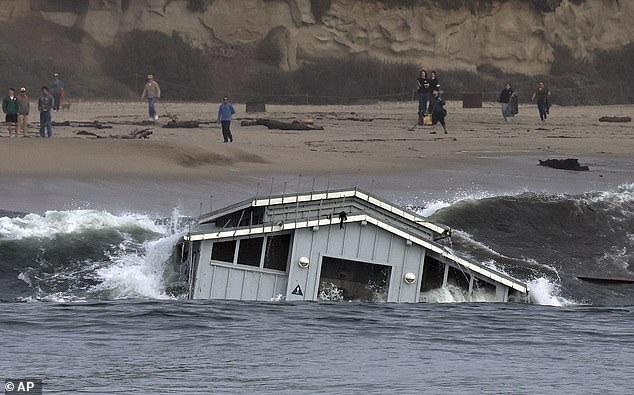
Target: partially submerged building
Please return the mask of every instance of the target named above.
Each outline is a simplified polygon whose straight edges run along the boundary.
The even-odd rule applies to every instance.
[[[185,237],[188,252],[186,260],[189,264],[189,297],[193,299],[283,300],[292,301],[347,300],[398,302],[421,302],[425,292],[449,286],[459,287],[468,297],[476,292],[489,294],[489,301],[528,301],[528,288],[524,283],[493,269],[459,256],[440,242],[452,236],[448,227],[429,222],[425,218],[356,189],[254,198],[201,216],[196,228]]]

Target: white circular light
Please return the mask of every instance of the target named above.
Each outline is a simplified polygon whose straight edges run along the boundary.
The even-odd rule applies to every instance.
[[[310,262],[308,257],[303,256],[301,257],[300,257],[298,261],[298,265],[303,268],[305,268],[309,266]]]
[[[416,281],[416,277],[414,273],[409,272],[405,274],[404,278],[404,282],[407,284],[411,284],[415,282]]]

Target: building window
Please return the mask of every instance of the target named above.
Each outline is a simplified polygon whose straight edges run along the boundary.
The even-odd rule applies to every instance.
[[[266,249],[264,259],[264,268],[282,271],[286,271],[291,241],[291,234],[284,234],[286,235],[272,236],[267,237]]]
[[[236,240],[227,241],[219,242],[217,241],[213,243],[212,250],[211,259],[217,261],[233,263],[236,245]]]
[[[257,238],[245,239],[240,240],[237,263],[243,265],[258,267],[260,266],[260,262],[262,251],[263,240],[262,236]]]
[[[249,207],[249,208],[231,213],[227,215],[220,217],[215,220],[216,226],[224,228],[239,227],[243,227],[261,224],[263,223],[264,215],[265,211],[264,207]]]

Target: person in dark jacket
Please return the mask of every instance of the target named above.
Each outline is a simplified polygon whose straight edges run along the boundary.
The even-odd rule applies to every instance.
[[[511,99],[514,94],[514,90],[512,88],[511,84],[507,82],[504,88],[501,92],[499,96],[499,103],[501,103],[501,107],[502,115],[505,121],[507,121],[515,115],[511,108]]]
[[[543,122],[546,120],[549,113],[549,106],[550,108],[549,100],[550,92],[545,86],[544,81],[540,81],[535,89],[535,90],[531,100],[534,101],[537,99],[537,105],[541,121]]]
[[[429,104],[428,113],[430,113],[432,118],[432,131],[429,133],[436,134],[435,128],[438,123],[442,125],[445,135],[447,132],[445,121],[446,111],[444,108],[445,102],[440,95],[440,93],[438,90],[434,90]]]
[[[425,69],[421,69],[419,76],[417,79],[418,91],[419,104],[418,109],[418,124],[421,125],[423,124],[424,118],[427,114],[427,109],[429,101],[431,94],[431,85]]]
[[[18,103],[17,98],[15,95],[15,91],[13,88],[9,88],[7,96],[3,99],[2,104],[2,110],[6,115],[5,120],[8,125],[9,137],[12,137],[12,133],[14,132],[17,138],[17,130],[16,126],[18,114]]]
[[[431,88],[430,86],[430,91],[433,92],[433,90],[437,90],[440,91],[440,85],[437,73],[436,71],[431,71],[430,76],[430,82]]]
[[[45,132],[46,128],[48,138],[52,137],[52,122],[51,113],[54,107],[55,103],[53,96],[49,94],[48,87],[44,86],[41,88],[42,96],[38,100],[38,109],[40,112],[40,137],[46,137]]]

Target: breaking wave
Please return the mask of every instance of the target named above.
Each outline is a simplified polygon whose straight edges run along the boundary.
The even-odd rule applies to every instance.
[[[0,271],[2,275],[0,300],[42,300],[64,302],[100,299],[143,298],[167,298],[165,280],[170,273],[168,266],[175,245],[183,233],[179,228],[183,222],[177,211],[169,219],[155,219],[146,215],[134,214],[116,215],[105,211],[93,210],[72,210],[68,211],[48,211],[43,215],[10,213],[0,218]]]
[[[532,302],[545,305],[564,306],[579,304],[618,305],[634,304],[634,285],[597,285],[579,280],[576,276],[589,275],[632,277],[634,264],[634,185],[628,184],[615,191],[590,192],[580,195],[558,195],[527,193],[512,196],[460,197],[454,202],[431,202],[425,207],[410,208],[428,216],[430,220],[451,226],[453,230],[451,249],[524,281],[529,285]],[[27,301],[31,300],[72,301],[123,299],[154,299],[171,298],[168,287],[180,274],[172,263],[174,247],[185,232],[187,221],[175,210],[171,218],[154,218],[147,215],[130,213],[117,215],[106,211],[92,210],[71,210],[67,211],[49,211],[42,215],[0,211],[0,301]],[[421,300],[438,303],[481,302],[495,300],[486,290],[478,290],[471,296],[450,287],[421,293]],[[331,290],[321,298],[328,300],[338,299],[335,291]]]

